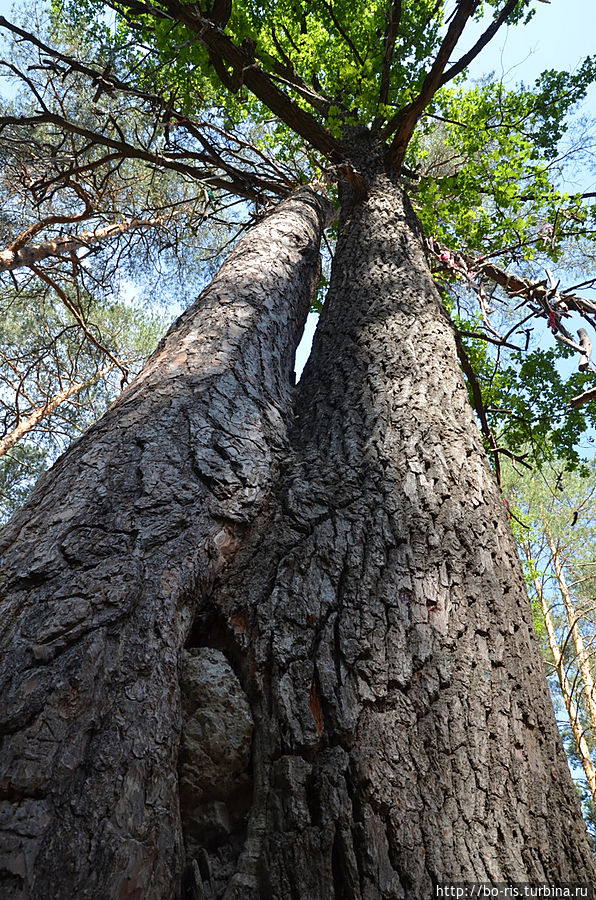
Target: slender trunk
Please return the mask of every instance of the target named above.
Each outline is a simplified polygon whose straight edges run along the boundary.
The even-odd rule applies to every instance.
[[[581,677],[582,685],[589,713],[593,733],[596,735],[596,691],[588,652],[586,649],[579,625],[577,612],[574,607],[564,574],[559,551],[552,535],[545,526],[545,533],[563,602],[565,607],[570,633],[573,640],[577,656],[577,662]]]
[[[2,654],[0,658],[0,770],[2,850],[0,873],[1,897],[164,900],[177,895],[181,852],[177,773],[180,728],[179,653],[197,608],[218,572],[242,544],[252,519],[266,506],[286,446],[294,353],[320,273],[318,249],[326,205],[307,190],[286,201],[238,244],[211,285],[170,330],[142,372],[100,422],[75,443],[43,479],[27,505],[0,534]]]
[[[573,699],[573,689],[567,677],[564,658],[558,643],[556,633],[549,606],[539,579],[535,575],[534,584],[537,595],[540,601],[547,633],[549,647],[552,654],[563,699],[579,756],[594,803],[596,804],[596,771],[594,767],[577,707]],[[532,563],[532,556],[528,545],[524,543],[524,550],[530,564]]]
[[[329,294],[297,397],[292,453],[281,475],[276,507],[254,525],[250,539],[216,589],[190,637],[189,650],[195,653],[224,652],[242,685],[254,720],[252,767],[253,799],[242,853],[233,876],[226,862],[234,845],[234,828],[222,827],[206,841],[203,830],[211,815],[205,793],[181,808],[196,896],[235,898],[429,898],[440,881],[595,881],[589,844],[555,722],[521,570],[502,499],[487,463],[458,367],[454,337],[424,257],[419,226],[400,187],[376,168],[373,146],[350,156],[369,184],[366,200],[345,197]]]

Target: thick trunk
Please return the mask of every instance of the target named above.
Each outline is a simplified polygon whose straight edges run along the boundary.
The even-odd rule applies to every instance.
[[[318,245],[325,218],[325,204],[306,190],[292,197],[240,242],[214,281],[169,332],[141,374],[97,425],[72,447],[42,481],[29,504],[0,535],[3,634],[0,676],[0,828],[4,837],[0,859],[0,893],[3,898],[132,898],[160,900],[174,896],[182,867],[177,770],[181,716],[179,696],[179,654],[198,606],[221,568],[241,546],[253,518],[266,506],[279,468],[278,458],[286,453],[294,351],[319,277]]]
[[[453,333],[424,259],[418,226],[398,184],[383,175],[371,145],[349,151],[368,185],[368,197],[345,197],[332,282],[309,364],[297,391],[288,441],[284,438],[291,341],[281,331],[295,328],[291,291],[310,282],[320,212],[303,199],[290,201],[288,226],[301,235],[296,249],[273,240],[267,264],[238,250],[210,292],[206,321],[187,317],[107,419],[68,454],[36,495],[38,508],[11,525],[21,553],[4,567],[20,595],[7,705],[8,800],[23,896],[171,898],[165,886],[179,866],[174,758],[178,747],[178,670],[184,723],[179,760],[180,807],[185,843],[184,897],[337,899],[342,898],[430,898],[433,884],[443,880],[594,880],[590,852],[547,691],[519,566],[502,500],[488,468],[458,368]],[[264,291],[260,319],[231,279],[258,275]],[[82,497],[70,510],[65,493],[88,474]],[[185,331],[200,328],[208,362]],[[223,332],[220,317],[237,307]],[[51,872],[65,853],[67,870]],[[310,273],[292,274],[299,259]]]
[[[250,542],[218,585],[191,638],[195,653],[223,652],[235,670],[251,708],[254,725],[252,768],[254,791],[244,849],[232,879],[225,863],[235,832],[222,828],[210,844],[201,838],[208,803],[182,804],[189,856],[196,858],[194,895],[233,898],[429,898],[440,881],[594,881],[590,849],[554,719],[521,572],[503,501],[485,458],[458,367],[453,333],[426,265],[418,224],[399,186],[371,166],[370,148],[359,165],[368,181],[368,198],[345,202],[330,289],[311,356],[298,390],[292,454],[280,480],[277,507],[254,526]]]

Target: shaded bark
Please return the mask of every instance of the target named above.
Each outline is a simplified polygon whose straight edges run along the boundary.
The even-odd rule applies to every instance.
[[[326,213],[325,203],[306,189],[288,200],[238,244],[211,285],[170,330],[142,372],[100,422],[78,441],[42,480],[27,507],[14,517],[0,535],[2,653],[0,657],[0,828],[3,834],[0,892],[6,898],[165,898],[175,896],[181,867],[181,841],[178,802],[177,761],[180,732],[179,653],[197,607],[220,570],[242,544],[251,521],[267,503],[282,455],[286,452],[293,357],[320,273],[318,245]]]

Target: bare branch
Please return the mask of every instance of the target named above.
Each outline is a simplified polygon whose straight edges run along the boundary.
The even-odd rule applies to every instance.
[[[71,216],[61,216],[55,215],[46,217],[28,228],[21,235],[20,234],[6,251],[0,252],[0,272],[16,266],[7,266],[4,268],[2,264],[7,254],[16,259],[24,247],[38,234],[46,228],[52,225],[61,224],[71,224],[82,221],[91,217],[95,211],[89,197],[80,185],[74,183],[68,184],[74,191],[85,203],[85,209],[79,213]]]
[[[190,157],[209,164],[214,161],[206,155],[182,151],[177,153],[155,152],[136,145],[113,138],[104,133],[86,128],[58,114],[49,112],[27,117],[11,116],[0,116],[0,131],[8,126],[33,127],[45,124],[55,125],[69,133],[82,136],[99,146],[103,146],[116,151],[124,157],[143,160],[159,168],[166,168],[194,178],[205,184],[223,189],[257,202],[262,200],[261,191],[270,190],[281,196],[290,192],[291,188],[274,181],[256,176],[251,173],[238,171],[237,177],[229,181],[213,174],[207,169],[192,164],[187,161]]]
[[[576,408],[584,404],[596,399],[596,388],[592,388],[573,398],[569,403],[570,407]]]
[[[147,100],[153,102],[157,100],[162,105],[164,100],[158,96],[141,90],[117,78],[114,74],[100,71],[81,62],[74,57],[62,53],[47,45],[34,35],[12,23],[0,15],[0,28],[4,28],[38,49],[50,58],[61,62],[68,68],[61,71],[63,75],[70,70],[78,72],[90,78],[95,88],[101,87],[105,91],[110,93],[117,89],[135,96],[140,99]],[[23,77],[22,73],[18,72],[19,77]]]
[[[165,217],[155,217],[153,218],[137,218],[105,226],[94,231],[85,231],[77,235],[66,235],[31,246],[22,247],[15,249],[15,244],[6,250],[0,252],[0,272],[10,271],[23,266],[30,267],[34,264],[50,257],[64,257],[82,248],[86,248],[103,241],[115,238],[129,231],[144,228],[156,227],[165,223]],[[75,221],[75,218],[69,220],[63,217],[62,221]],[[47,218],[44,223],[55,224]]]
[[[459,334],[463,337],[466,337],[474,339],[480,339],[491,343],[500,347],[505,347],[519,352],[523,352],[522,348],[507,342],[506,338],[492,337],[480,332],[471,332],[459,330]]]
[[[587,332],[584,328],[580,328],[578,331],[579,342],[583,352],[578,365],[579,371],[586,371],[590,366],[590,359],[592,348],[592,342]]]
[[[428,242],[429,249],[440,262],[455,274],[464,276],[479,298],[485,323],[492,330],[486,320],[485,311],[483,304],[483,289],[478,277],[486,276],[505,290],[510,296],[522,298],[519,306],[534,303],[538,306],[530,306],[533,316],[538,316],[546,319],[556,339],[580,354],[580,371],[588,370],[596,373],[596,367],[590,360],[591,342],[585,329],[580,329],[579,335],[580,343],[574,341],[562,322],[563,316],[569,316],[569,310],[577,311],[593,325],[592,316],[596,309],[596,302],[558,289],[558,284],[547,269],[547,280],[533,282],[503,269],[486,259],[482,258],[477,259],[470,255],[463,253],[454,254],[431,238]],[[523,323],[518,323],[504,338],[494,333],[499,340],[492,343],[503,343]]]

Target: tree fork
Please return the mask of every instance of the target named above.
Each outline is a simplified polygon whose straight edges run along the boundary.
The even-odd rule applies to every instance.
[[[457,362],[454,335],[424,257],[421,229],[396,178],[382,173],[381,151],[366,139],[347,148],[369,186],[366,200],[345,189],[331,283],[310,358],[298,387],[291,454],[278,485],[277,502],[253,527],[250,538],[212,594],[212,621],[235,623],[218,646],[232,662],[254,722],[252,770],[253,796],[243,850],[230,877],[233,836],[223,828],[211,847],[187,843],[187,852],[200,854],[196,889],[229,900],[274,897],[428,900],[440,881],[532,882],[595,881],[589,843],[554,718],[518,557],[500,493],[486,459]],[[182,809],[188,836],[204,818],[204,809]],[[197,629],[193,652],[209,653],[207,630]]]
[[[177,320],[142,372],[100,422],[75,443],[41,481],[29,503],[4,528],[0,539],[2,650],[0,657],[0,824],[5,839],[0,864],[0,893],[7,898],[131,898],[163,900],[177,895],[182,853],[178,806],[177,757],[180,731],[179,654],[191,623],[218,572],[238,550],[254,517],[267,504],[287,442],[294,352],[318,282],[320,267],[318,245],[329,209],[325,201],[304,188],[287,200],[240,242],[196,303]]]

